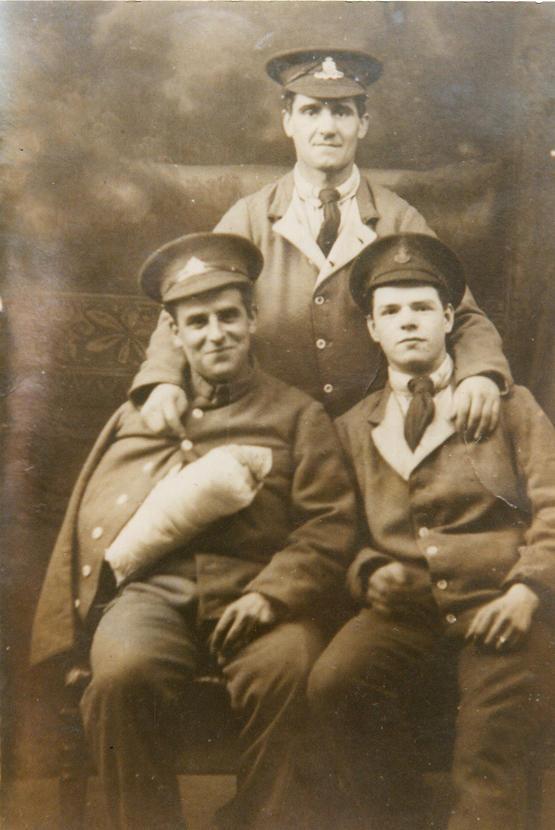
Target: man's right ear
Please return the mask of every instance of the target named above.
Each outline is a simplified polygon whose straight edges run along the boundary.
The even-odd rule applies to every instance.
[[[182,348],[182,343],[181,339],[179,335],[179,331],[175,320],[172,314],[169,314],[169,323],[170,329],[172,336],[173,343],[176,348]]]
[[[283,108],[281,112],[283,129],[287,137],[292,137],[290,125],[291,116],[291,112],[287,109]]]
[[[376,333],[376,330],[372,314],[370,312],[366,317],[366,325],[371,337],[374,342],[379,343],[379,338]]]

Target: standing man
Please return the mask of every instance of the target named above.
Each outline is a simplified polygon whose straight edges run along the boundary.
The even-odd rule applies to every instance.
[[[348,583],[362,610],[340,630],[314,668],[308,691],[319,725],[330,741],[323,768],[335,767],[340,778],[344,816],[334,824],[342,829],[417,830],[425,827],[415,720],[425,702],[433,709],[446,704],[439,693],[450,670],[456,676],[457,707],[452,774],[456,798],[448,823],[449,830],[523,830],[525,801],[525,775],[534,739],[551,711],[544,683],[552,633],[543,614],[555,591],[555,430],[527,390],[517,386],[502,400],[499,426],[491,437],[472,443],[456,432],[449,417],[456,368],[445,344],[453,329],[454,311],[464,294],[464,273],[455,255],[437,239],[422,235],[402,234],[383,239],[366,249],[354,264],[351,281],[353,298],[368,317],[368,329],[387,357],[389,381],[385,389],[370,395],[337,421],[339,433],[351,462],[363,510],[367,541],[350,568]]]
[[[284,52],[267,62],[267,73],[282,87],[283,105],[282,118],[284,131],[293,142],[298,163],[292,172],[233,205],[215,229],[248,237],[262,250],[265,262],[257,287],[259,322],[256,351],[262,366],[269,372],[315,397],[335,417],[360,400],[377,378],[381,362],[380,353],[368,335],[364,317],[348,292],[348,273],[353,260],[367,244],[382,236],[403,231],[434,234],[416,210],[394,193],[362,176],[355,163],[356,148],[371,127],[366,109],[367,88],[381,76],[381,63],[364,52],[333,49]],[[457,428],[485,434],[495,426],[499,407],[499,391],[510,384],[510,370],[502,352],[499,334],[477,306],[468,288],[456,313],[453,344],[458,357],[453,411]],[[181,430],[179,417],[188,404],[180,386],[184,358],[182,351],[174,347],[168,317],[163,314],[149,347],[146,360],[133,383],[131,394],[135,403],[141,403],[144,422],[155,433],[168,429]]]
[[[242,724],[237,793],[218,826],[240,830],[279,830],[296,824],[286,805],[299,810],[292,791],[296,741],[306,720],[305,689],[307,676],[325,641],[317,619],[326,619],[332,601],[341,587],[353,544],[354,498],[331,422],[319,403],[261,371],[251,360],[250,345],[256,322],[250,294],[263,260],[258,249],[246,239],[228,234],[194,234],[169,243],[151,256],[141,271],[145,293],[164,304],[172,320],[172,332],[188,360],[183,382],[191,405],[182,419],[186,438],[152,435],[130,403],[120,407],[99,438],[76,485],[47,573],[34,625],[32,657],[34,663],[74,650],[79,639],[92,639],[90,654],[92,678],[81,703],[85,729],[103,787],[111,826],[119,830],[176,830],[183,825],[173,758],[186,739],[175,727],[176,712],[184,706],[196,672],[211,656],[220,666],[233,706]],[[262,464],[237,468],[237,454],[258,457]],[[116,593],[111,568],[121,585]]]

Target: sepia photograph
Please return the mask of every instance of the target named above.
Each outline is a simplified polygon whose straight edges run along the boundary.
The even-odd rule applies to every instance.
[[[553,830],[555,818],[555,3],[362,0],[0,0],[1,213],[0,356],[2,491],[0,545],[0,824],[11,830]]]

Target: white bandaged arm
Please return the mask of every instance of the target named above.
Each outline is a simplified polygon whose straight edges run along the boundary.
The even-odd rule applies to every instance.
[[[137,571],[153,564],[167,553],[186,543],[214,521],[233,514],[251,504],[272,466],[272,450],[265,447],[242,445],[227,445],[210,450],[207,454],[181,469],[174,468],[165,478],[158,482],[106,551],[105,558],[110,565],[119,584]]]

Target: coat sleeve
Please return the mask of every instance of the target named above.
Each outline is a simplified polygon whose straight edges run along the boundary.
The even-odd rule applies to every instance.
[[[457,384],[468,377],[481,374],[493,377],[503,391],[507,390],[512,382],[511,370],[502,349],[501,338],[494,325],[477,305],[468,286],[461,302],[456,310],[454,329],[450,339],[455,361],[455,377]]]
[[[553,595],[555,591],[555,429],[545,413],[541,409],[529,391],[519,386],[513,392],[505,405],[508,431],[513,444],[513,454],[529,503],[531,519],[525,535],[525,544],[519,548],[519,559],[506,577],[505,585],[522,582],[537,590],[540,595]]]
[[[183,374],[186,364],[185,356],[182,349],[175,345],[170,326],[170,316],[167,311],[163,310],[159,317],[156,329],[151,336],[147,349],[145,358],[133,380],[129,392],[132,401],[137,405],[143,404],[153,387],[163,382],[181,386],[183,382]]]
[[[291,489],[291,515],[293,528],[284,547],[274,554],[269,564],[246,586],[244,593],[257,591],[284,607],[290,616],[297,616],[325,603],[335,602],[343,587],[346,568],[350,561],[354,545],[356,520],[355,499],[341,450],[332,424],[319,403],[311,402],[298,417],[294,442],[294,471]]]
[[[142,404],[148,396],[153,386],[163,383],[168,383],[181,386],[183,381],[183,374],[186,364],[186,359],[182,349],[175,345],[170,326],[170,316],[164,309],[161,313],[155,330],[151,336],[147,349],[145,358],[133,380],[129,392],[132,401],[137,405]],[[223,233],[233,233],[251,238],[251,231],[248,210],[245,199],[242,199],[229,209],[216,226],[213,231]]]

